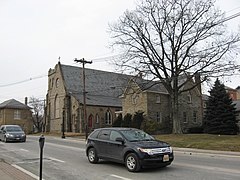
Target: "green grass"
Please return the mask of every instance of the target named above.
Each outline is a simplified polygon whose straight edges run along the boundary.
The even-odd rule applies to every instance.
[[[240,152],[240,135],[219,135],[199,134],[170,134],[166,135],[156,135],[155,137],[160,140],[168,142],[171,146],[175,147],[186,148],[192,148],[203,149],[212,150],[229,151]]]
[[[240,152],[240,135],[220,135],[200,134],[168,134],[164,135],[155,135],[156,138],[160,140],[168,142],[171,146],[175,147],[184,148],[192,148],[203,149],[212,150],[229,151]],[[65,133],[66,138],[67,137],[73,137],[85,139],[85,134],[75,133]],[[44,133],[44,135],[54,136],[61,137],[62,133]],[[36,133],[38,134],[34,134],[37,136],[41,135],[41,133]]]

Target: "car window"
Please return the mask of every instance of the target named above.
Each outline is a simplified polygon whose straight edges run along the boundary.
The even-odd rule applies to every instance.
[[[98,134],[99,134],[99,130],[96,130],[90,134],[90,137],[93,138],[97,138]]]
[[[111,131],[110,136],[110,140],[115,141],[116,141],[116,138],[121,137],[122,139],[122,136],[119,132],[115,131]]]
[[[123,130],[121,131],[125,138],[130,141],[141,141],[154,140],[154,138],[148,134],[143,131],[139,130]]]
[[[19,132],[23,130],[19,127],[17,126],[16,126],[7,126],[6,129],[6,131],[11,132]]]
[[[110,130],[104,130],[100,131],[100,132],[98,136],[99,139],[108,140],[109,140],[110,132]]]

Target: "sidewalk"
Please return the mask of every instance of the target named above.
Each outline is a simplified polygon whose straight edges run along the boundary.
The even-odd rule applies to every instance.
[[[36,180],[36,179],[25,173],[9,164],[0,159],[0,179],[3,180]]]

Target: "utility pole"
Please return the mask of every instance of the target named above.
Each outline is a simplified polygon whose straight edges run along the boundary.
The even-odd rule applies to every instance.
[[[88,64],[86,63],[90,64],[93,62],[91,61],[87,61],[83,58],[78,60],[76,57],[74,61],[80,63],[84,64],[83,65],[82,75],[83,79],[83,109],[84,107],[83,119],[85,123],[85,139],[87,139],[88,135],[88,126],[86,109],[86,94],[85,79],[85,64]]]

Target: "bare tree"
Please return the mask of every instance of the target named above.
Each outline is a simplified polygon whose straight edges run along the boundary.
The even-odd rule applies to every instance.
[[[34,130],[38,132],[42,132],[44,125],[44,100],[40,100],[40,99],[34,97],[30,97],[29,105],[32,109],[33,113],[33,118]]]
[[[201,74],[201,83],[210,77],[224,75],[231,75],[236,68],[234,58],[231,54],[236,47],[236,43],[240,40],[238,34],[229,34],[224,23],[227,20],[222,12],[213,5],[215,1],[211,0],[141,0],[134,11],[126,11],[122,17],[116,22],[110,25],[110,33],[113,40],[112,45],[122,48],[126,56],[116,63],[120,67],[124,70],[132,70],[143,73],[152,75],[153,80],[160,80],[168,92],[171,98],[173,127],[173,133],[182,133],[178,116],[178,103],[179,95],[185,91],[195,88],[197,84],[187,89],[181,88],[197,74]],[[180,84],[180,78],[185,74],[185,78]]]

